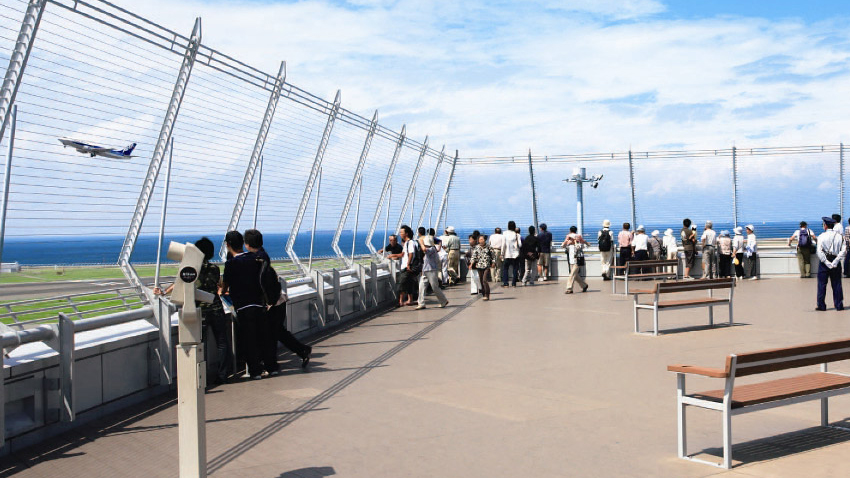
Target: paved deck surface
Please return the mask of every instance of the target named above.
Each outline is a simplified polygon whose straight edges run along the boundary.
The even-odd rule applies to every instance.
[[[448,309],[393,310],[315,343],[311,373],[294,370],[275,378],[224,385],[208,393],[208,468],[213,477],[385,477],[648,476],[697,477],[840,476],[850,452],[850,432],[820,428],[817,401],[734,417],[733,426],[735,467],[729,471],[676,459],[675,376],[664,369],[671,362],[721,367],[726,354],[850,336],[850,312],[813,312],[815,282],[790,277],[742,283],[736,292],[736,327],[692,328],[707,323],[706,309],[662,313],[662,337],[633,335],[631,299],[610,295],[610,284],[592,280],[588,294],[563,295],[563,284],[543,283],[527,288],[495,289],[490,303],[470,298],[465,287],[452,289]],[[173,399],[167,398],[103,420],[1,461],[1,474],[25,477],[78,476],[90,478],[123,476],[168,477],[177,476],[176,406]],[[722,442],[720,414],[693,408],[688,417],[690,450],[717,456]],[[850,418],[850,397],[839,397],[830,401],[833,422]],[[717,388],[718,380],[690,380],[688,389]]]

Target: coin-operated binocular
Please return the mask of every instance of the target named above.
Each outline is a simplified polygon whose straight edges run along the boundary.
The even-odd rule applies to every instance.
[[[178,272],[171,295],[171,302],[182,307],[178,326],[179,340],[180,344],[195,344],[202,343],[202,336],[201,317],[195,304],[195,300],[210,303],[214,300],[213,294],[196,289],[195,284],[203,263],[204,255],[197,247],[190,243],[182,244],[175,242],[171,242],[167,252],[167,258],[179,262]]]
[[[204,255],[197,247],[190,243],[182,244],[171,241],[167,253],[167,258],[180,262],[171,297],[173,303],[182,306],[178,322],[179,344],[177,348],[177,373],[179,436],[179,461],[181,477],[206,477],[205,409],[204,394],[206,383],[206,363],[203,359],[204,355],[202,337],[201,317],[195,304],[196,300],[211,303],[215,295],[196,289],[195,284],[203,263]]]

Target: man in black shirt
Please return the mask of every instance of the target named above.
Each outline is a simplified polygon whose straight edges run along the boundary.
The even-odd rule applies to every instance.
[[[270,347],[263,345],[268,343],[268,323],[260,281],[261,262],[255,253],[243,251],[244,239],[238,231],[231,231],[226,234],[225,241],[228,252],[231,256],[225,263],[221,295],[228,293],[238,320],[238,330],[239,348],[247,363],[249,376],[253,379],[261,379],[264,368],[271,376],[278,372],[277,355],[271,352]]]
[[[389,235],[389,242],[385,248],[378,251],[379,254],[387,253],[388,254],[387,258],[392,259],[401,259],[402,255],[403,249],[402,245],[398,243],[397,236],[395,235]]]
[[[302,368],[306,368],[310,360],[312,348],[302,343],[286,329],[285,323],[286,315],[286,303],[287,297],[283,294],[273,305],[266,301],[267,309],[267,314],[270,322],[269,345],[272,349],[272,353],[277,354],[277,342],[280,341],[286,347],[302,359]],[[244,238],[247,249],[255,254],[260,261],[264,263],[266,267],[271,267],[270,258],[263,247],[263,237],[260,231],[253,229],[245,230]]]

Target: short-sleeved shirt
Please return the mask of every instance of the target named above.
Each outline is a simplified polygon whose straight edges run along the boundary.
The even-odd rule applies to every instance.
[[[630,247],[634,238],[634,234],[630,231],[622,230],[618,235],[618,241],[619,247],[623,248],[626,247]]]
[[[636,234],[633,239],[632,245],[633,245],[636,251],[648,251],[648,236],[645,234]]]
[[[696,233],[689,227],[683,227],[680,234],[682,241],[683,249],[690,251],[695,249],[695,239],[691,239],[691,235]]]
[[[224,271],[224,281],[227,285],[231,300],[237,312],[244,308],[254,306],[262,307],[264,303],[259,277],[262,262],[254,252],[243,252],[226,261]]]
[[[432,247],[427,247],[424,253],[423,264],[423,272],[436,271],[440,271],[440,261],[439,254],[435,246],[430,246]]]
[[[548,231],[541,231],[537,237],[540,250],[541,253],[551,253],[551,246],[553,238],[551,233]]]
[[[399,254],[403,251],[403,247],[401,244],[397,243],[395,245],[389,244],[388,243],[384,249],[384,250],[387,254],[392,255]]]
[[[700,241],[704,240],[706,246],[716,246],[717,233],[712,229],[705,229],[702,235]]]
[[[403,250],[403,255],[401,261],[401,269],[403,270],[407,268],[409,259],[409,254],[415,254],[416,250],[416,247],[418,247],[418,241],[411,239],[404,243]]]

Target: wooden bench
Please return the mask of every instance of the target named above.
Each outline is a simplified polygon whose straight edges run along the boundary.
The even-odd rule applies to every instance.
[[[661,310],[668,310],[703,307],[709,307],[709,325],[714,326],[713,307],[719,305],[728,304],[729,312],[728,324],[733,324],[733,300],[734,280],[730,277],[720,279],[705,279],[656,283],[652,289],[634,290],[630,291],[634,298],[634,319],[635,333],[640,333],[639,320],[639,309],[653,310],[653,335],[658,335],[658,315]],[[662,295],[671,293],[692,292],[694,291],[708,291],[708,297],[671,300],[662,300]],[[652,303],[642,303],[638,300],[640,295],[654,295]],[[714,290],[729,289],[728,297],[714,297]]]
[[[828,427],[828,397],[850,393],[850,375],[826,371],[828,363],[850,359],[850,338],[836,341],[808,344],[794,347],[774,349],[727,356],[724,369],[718,369],[680,365],[669,365],[666,370],[677,373],[678,457],[726,468],[731,468],[731,448],[732,440],[731,417],[736,415],[819,399],[821,403],[821,426]],[[721,464],[695,458],[687,454],[686,406],[693,406],[723,412],[723,455]],[[815,365],[821,366],[820,373],[807,373],[788,378],[776,379],[753,384],[735,386],[735,378]],[[687,393],[685,387],[686,374],[725,379],[725,388],[696,393]]]
[[[678,260],[653,260],[639,261],[631,260],[626,262],[624,266],[611,266],[614,271],[623,270],[624,275],[612,275],[612,293],[617,293],[617,280],[623,280],[625,283],[625,290],[624,294],[628,295],[630,288],[629,280],[636,280],[655,279],[666,280],[670,279],[674,280],[678,278]],[[637,268],[652,268],[656,271],[647,273],[635,273],[632,270]],[[667,268],[671,268],[672,272]]]

